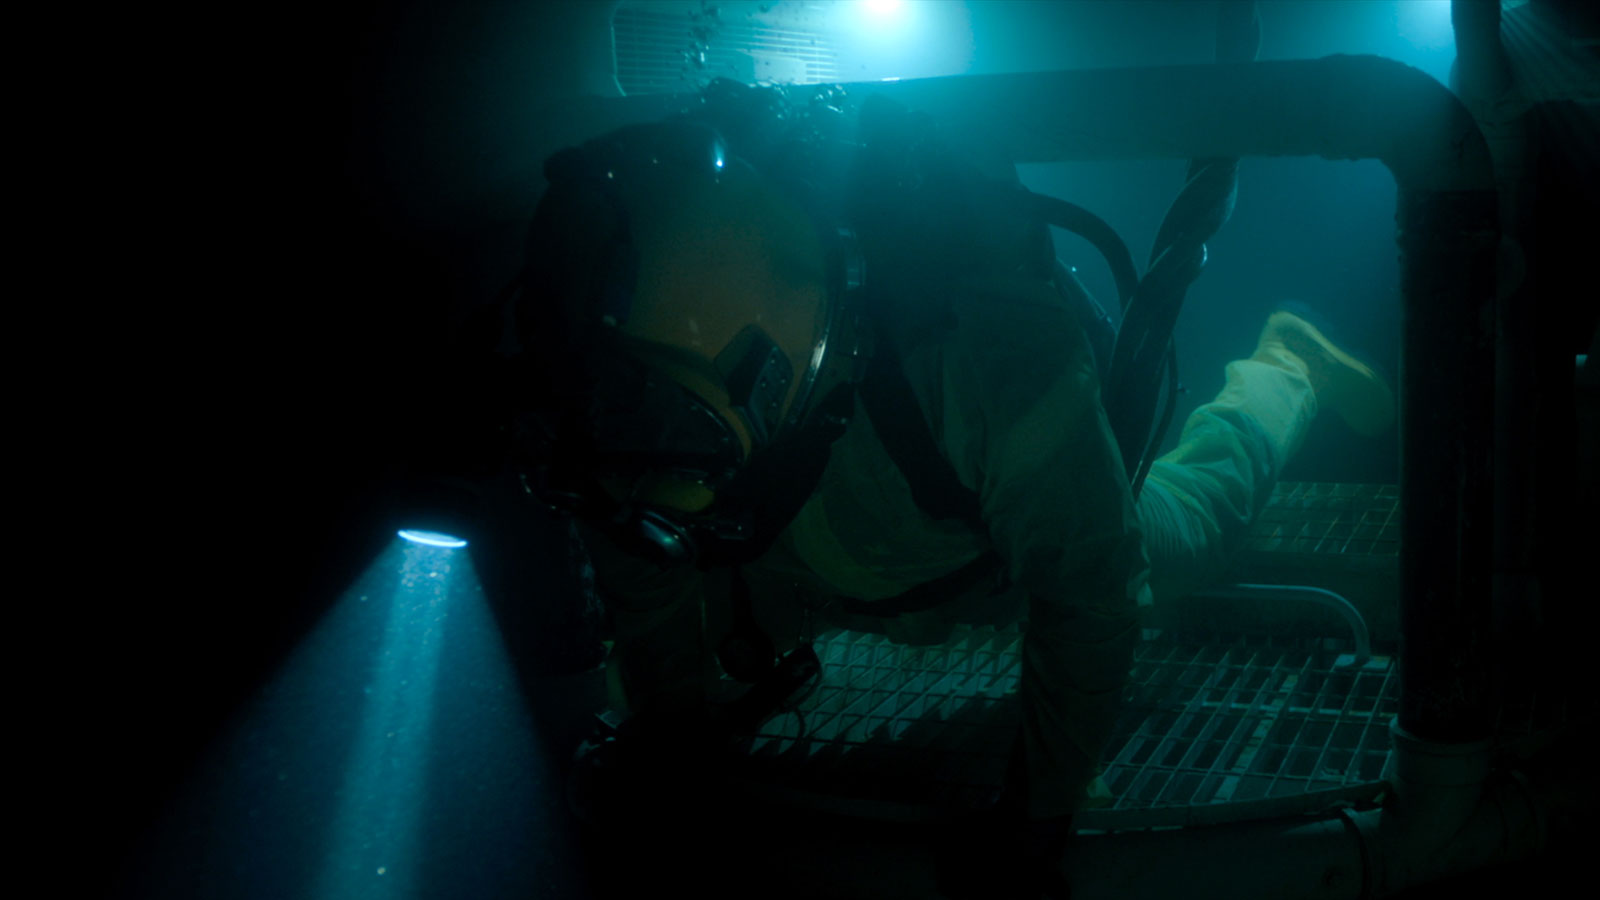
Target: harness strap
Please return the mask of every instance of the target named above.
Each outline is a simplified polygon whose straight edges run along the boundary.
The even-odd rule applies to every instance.
[[[982,534],[984,530],[978,494],[961,483],[954,469],[938,447],[899,361],[885,340],[880,347],[858,392],[880,440],[906,479],[918,507],[935,519],[960,519]],[[938,607],[995,575],[1002,560],[990,549],[962,568],[893,597],[869,602],[847,597],[835,601],[838,608],[849,614],[886,617]]]
[[[901,365],[883,341],[859,390],[875,431],[896,465],[907,478],[916,505],[934,519],[958,518],[981,531],[982,525],[979,501],[976,493],[961,483],[955,471],[938,447]]]

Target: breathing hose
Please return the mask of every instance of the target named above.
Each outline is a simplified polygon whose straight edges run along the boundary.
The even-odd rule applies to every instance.
[[[1133,493],[1136,499],[1172,418],[1177,395],[1176,355],[1170,338],[1187,291],[1204,267],[1208,256],[1205,244],[1231,216],[1236,197],[1238,160],[1229,158],[1191,160],[1185,184],[1164,218],[1151,251],[1151,265],[1129,305],[1117,340],[1105,393],[1107,414],[1121,450]],[[1259,49],[1260,29],[1254,0],[1221,0],[1218,5],[1217,60],[1224,63],[1252,61]],[[1167,377],[1167,403],[1157,428],[1151,427],[1164,369]]]
[[[1073,232],[1089,241],[1105,258],[1117,286],[1121,311],[1126,312],[1138,288],[1140,279],[1131,254],[1126,244],[1110,225],[1090,211],[1064,200],[1023,190],[1031,213],[1046,224]]]

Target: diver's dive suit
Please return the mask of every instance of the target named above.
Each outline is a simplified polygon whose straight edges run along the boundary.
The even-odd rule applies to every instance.
[[[897,333],[892,319],[883,319],[878,340],[892,344],[940,452],[979,501],[981,526],[924,513],[860,401],[813,494],[765,556],[742,568],[763,630],[781,642],[801,633],[808,609],[815,624],[877,629],[917,643],[938,640],[958,618],[994,621],[1009,611],[1027,617],[1021,684],[1028,815],[1037,818],[1065,815],[1082,805],[1118,710],[1138,632],[1140,606],[1195,589],[1221,573],[1231,547],[1269,497],[1278,472],[1299,445],[1318,407],[1304,361],[1277,342],[1264,341],[1253,357],[1229,364],[1224,390],[1188,418],[1179,447],[1156,462],[1135,510],[1119,453],[1101,407],[1095,363],[1082,329],[1051,288],[1023,282],[950,285],[953,325],[930,338]],[[733,572],[645,564],[597,540],[592,543],[599,582],[615,605],[614,683],[628,707],[690,710],[703,704],[715,671],[712,652],[726,623]],[[964,567],[991,550],[1004,563],[1000,579],[985,579],[941,605],[873,622],[858,611]]]

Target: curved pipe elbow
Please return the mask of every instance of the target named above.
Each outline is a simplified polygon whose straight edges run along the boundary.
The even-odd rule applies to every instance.
[[[1368,147],[1391,170],[1401,191],[1495,191],[1494,169],[1487,143],[1469,109],[1444,85],[1419,70],[1391,60],[1374,57],[1334,57],[1327,60],[1332,78],[1352,86],[1355,95],[1370,98],[1364,114],[1353,107],[1343,127],[1354,147]]]

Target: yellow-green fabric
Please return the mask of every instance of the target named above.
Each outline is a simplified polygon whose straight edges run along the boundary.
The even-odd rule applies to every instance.
[[[1180,597],[1216,581],[1225,572],[1230,557],[1271,495],[1278,473],[1298,449],[1319,407],[1302,361],[1282,347],[1261,346],[1251,358],[1228,363],[1224,387],[1213,401],[1197,408],[1186,421],[1177,447],[1154,462],[1138,499],[1138,513],[1152,565],[1151,587],[1155,601]]]
[[[922,512],[861,406],[832,452],[819,487],[770,552],[743,571],[756,601],[756,619],[784,646],[794,643],[802,609],[822,609],[831,596],[879,600],[954,571],[992,547],[1004,561],[1014,590],[1025,597],[1027,620],[1020,687],[1029,811],[1035,817],[1060,815],[1080,807],[1119,711],[1138,631],[1140,603],[1188,590],[1219,574],[1228,550],[1269,494],[1275,474],[1298,444],[1316,408],[1302,368],[1293,358],[1233,362],[1221,395],[1189,417],[1179,449],[1156,462],[1136,510],[1102,407],[1092,356],[1081,329],[1050,288],[1024,283],[988,283],[957,290],[953,327],[914,345],[904,333],[881,335],[899,349],[903,368],[939,446],[959,478],[980,496],[984,533],[956,520],[934,521]],[[726,574],[660,570],[602,547],[595,552],[599,585],[623,605],[614,609],[618,633],[613,662],[627,704],[682,709],[703,702],[712,672],[709,650],[726,628]],[[934,609],[887,623],[888,634],[911,640],[937,640],[955,614]]]

